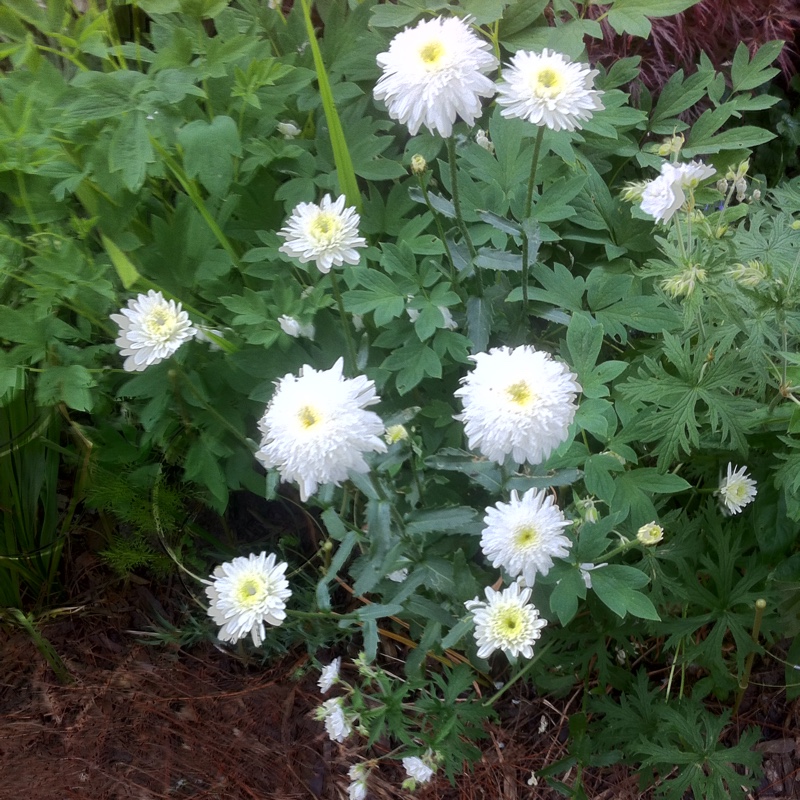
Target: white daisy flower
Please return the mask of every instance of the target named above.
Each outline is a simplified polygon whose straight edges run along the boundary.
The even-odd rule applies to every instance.
[[[513,579],[522,576],[526,586],[533,586],[537,574],[546,575],[553,566],[553,557],[563,558],[568,555],[572,542],[561,530],[571,524],[554,503],[552,495],[536,489],[530,489],[520,498],[517,492],[512,490],[509,503],[499,503],[486,509],[485,526],[481,538],[481,549],[493,567],[503,567]]]
[[[492,461],[503,463],[509,452],[517,463],[540,464],[556,448],[566,440],[577,408],[576,394],[582,390],[575,377],[565,364],[552,358],[548,353],[524,345],[516,348],[500,347],[471,357],[476,366],[462,381],[463,386],[454,393],[462,399],[464,412],[454,418],[464,422],[470,448],[476,449]]]
[[[318,683],[319,688],[322,693],[326,693],[330,690],[334,683],[338,682],[341,663],[341,658],[337,657],[328,665],[321,670],[321,674]]]
[[[287,315],[283,315],[278,318],[278,322],[283,332],[294,338],[307,338],[313,341],[315,334],[315,326],[311,323],[302,323],[295,318]]]
[[[599,97],[604,93],[593,88],[593,79],[599,73],[585,64],[569,62],[564,55],[545,49],[541,54],[525,51],[517,52],[503,73],[503,79],[498,85],[498,104],[505,107],[501,112],[501,116],[524,119],[538,126],[545,126],[555,131],[565,130],[572,131],[582,127],[581,123],[591,118],[594,112],[605,108]]]
[[[366,239],[358,235],[359,216],[354,207],[345,208],[345,196],[341,196],[334,202],[327,193],[319,205],[312,203],[299,203],[278,235],[286,239],[286,243],[280,247],[280,251],[304,263],[315,261],[319,271],[326,275],[333,266],[340,266],[345,263],[355,265],[359,264],[360,258],[356,248],[367,247]]]
[[[293,139],[300,135],[301,129],[292,121],[285,121],[277,124],[277,131],[287,140]]]
[[[264,622],[278,627],[286,617],[285,602],[292,594],[284,574],[288,566],[286,562],[276,563],[276,555],[262,552],[258,555],[251,554],[247,557],[238,557],[217,567],[205,591],[210,601],[208,612],[216,624],[221,626],[218,637],[222,642],[235,642],[250,634],[256,647],[260,646],[265,636]]]
[[[380,401],[373,382],[362,375],[348,380],[342,376],[343,360],[339,359],[330,370],[318,371],[307,365],[301,368],[299,378],[289,373],[278,381],[275,393],[258,425],[263,437],[256,458],[267,468],[277,467],[283,481],[297,481],[303,502],[322,484],[339,484],[348,477],[350,470],[365,474],[369,468],[363,456],[365,452],[386,452],[386,444],[381,437],[384,433],[384,424],[377,414],[365,408]]]
[[[479,648],[478,653],[479,658],[488,658],[496,649],[501,649],[510,657],[521,655],[526,658],[531,658],[533,654],[533,643],[541,637],[541,631],[547,624],[545,620],[539,618],[539,611],[529,602],[532,589],[522,588],[519,582],[515,582],[501,592],[488,587],[485,590],[486,601],[482,601],[477,598],[464,604],[468,610],[473,612],[475,631],[474,635]]]
[[[640,527],[637,532],[637,540],[642,544],[646,546],[652,546],[662,541],[664,534],[663,528],[654,521]]]
[[[423,124],[430,132],[446,137],[451,136],[453,124],[458,116],[471,127],[482,112],[480,97],[493,97],[496,91],[493,82],[484,74],[496,68],[498,61],[492,53],[489,42],[481,39],[472,32],[467,21],[453,17],[425,20],[397,34],[391,42],[388,51],[377,55],[377,62],[384,72],[374,89],[374,97],[385,102],[390,117],[407,126],[411,135],[416,135]]]
[[[727,476],[722,481],[716,494],[720,499],[724,511],[731,515],[739,514],[744,507],[752,502],[757,495],[756,482],[747,474],[747,467],[734,467],[730,461],[727,467]]]
[[[693,189],[703,180],[715,174],[714,168],[695,161],[688,164],[676,164],[669,162],[662,164],[659,177],[647,183],[642,192],[641,203],[641,208],[643,212],[653,217],[657,221],[669,221],[674,215],[686,202],[686,189]]]
[[[418,783],[423,784],[429,781],[434,776],[435,772],[428,763],[421,758],[413,756],[404,758],[403,757],[402,762],[408,776]],[[427,751],[426,756],[430,757],[431,751]]]
[[[358,764],[350,767],[348,773],[351,783],[348,789],[348,800],[365,800],[367,793],[367,780],[369,773],[369,768],[364,764]]]
[[[316,713],[317,719],[323,720],[325,725],[326,730],[331,740],[337,742],[342,742],[349,736],[352,731],[352,726],[348,719],[344,711],[343,702],[343,698],[337,697],[326,701],[318,708]]]
[[[120,314],[111,314],[110,318],[119,326],[119,336],[114,343],[120,348],[120,354],[126,357],[122,367],[127,371],[143,371],[149,366],[170,357],[183,343],[194,337],[197,332],[187,314],[178,303],[173,300],[166,301],[160,291],[149,290],[146,295],[140,294],[134,299],[128,300],[128,308],[120,309]]]

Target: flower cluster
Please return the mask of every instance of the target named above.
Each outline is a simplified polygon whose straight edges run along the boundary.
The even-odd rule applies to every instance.
[[[250,634],[255,645],[260,646],[265,636],[264,622],[278,627],[286,617],[285,602],[292,594],[284,574],[288,565],[284,562],[277,563],[276,555],[263,552],[258,555],[252,554],[247,557],[238,557],[217,567],[205,590],[210,603],[208,613],[220,628],[218,638],[224,642],[235,642]]]
[[[719,498],[724,512],[730,515],[735,515],[741,512],[745,506],[751,503],[757,495],[756,482],[748,475],[746,466],[740,467],[734,467],[730,461],[727,466],[727,475],[722,481],[716,494]]]
[[[522,656],[530,659],[533,654],[533,644],[541,637],[541,631],[547,624],[545,620],[540,619],[538,610],[530,603],[531,589],[522,587],[517,581],[501,592],[489,587],[485,589],[485,602],[476,598],[465,603],[466,608],[473,613],[478,654],[479,658],[486,658],[499,648],[512,657]]]
[[[513,579],[521,575],[527,586],[533,586],[537,574],[545,576],[553,565],[553,558],[567,556],[572,543],[561,531],[571,523],[554,503],[553,496],[532,488],[521,497],[512,489],[510,503],[498,503],[493,507],[487,508],[484,520],[486,527],[482,533],[481,547],[484,554],[494,567],[502,566]]]
[[[330,370],[317,370],[307,365],[301,368],[299,378],[289,373],[278,381],[276,391],[258,425],[262,438],[256,457],[264,466],[277,468],[283,480],[298,482],[302,500],[307,500],[321,484],[338,484],[347,478],[350,472],[365,473],[370,469],[364,458],[364,452],[385,452],[384,425],[379,416],[365,408],[378,402],[374,383],[362,376],[350,379],[343,378],[343,360],[339,359]]]
[[[345,207],[345,196],[340,196],[335,202],[327,193],[319,205],[312,203],[298,203],[284,226],[277,234],[287,241],[279,250],[303,264],[313,260],[321,273],[326,274],[335,266],[346,264],[357,265],[361,258],[356,249],[366,247],[366,240],[358,234],[359,216],[354,207]]]
[[[510,454],[517,463],[540,464],[566,439],[577,409],[576,396],[581,390],[575,375],[561,362],[554,359],[547,353],[525,345],[516,348],[500,347],[471,357],[476,367],[462,382],[463,386],[455,394],[462,399],[464,411],[456,419],[463,420],[470,447],[477,449],[490,460],[500,463]]]
[[[659,177],[646,184],[641,195],[641,210],[658,221],[668,222],[687,201],[686,192],[694,190],[700,182],[715,175],[714,168],[696,161],[687,164],[666,162],[662,164]]]
[[[198,333],[180,303],[173,300],[166,301],[160,291],[149,290],[146,295],[140,294],[134,299],[128,300],[128,308],[121,309],[119,314],[111,314],[110,318],[119,326],[119,336],[115,342],[124,358],[123,368],[127,371],[143,371],[148,367],[170,357],[183,344]]]

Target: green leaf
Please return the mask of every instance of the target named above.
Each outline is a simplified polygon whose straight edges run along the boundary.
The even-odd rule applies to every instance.
[[[340,190],[347,199],[347,205],[354,207],[360,212],[362,205],[361,198],[350,154],[336,107],[328,77],[316,37],[308,0],[300,0],[308,38],[312,53],[324,112],[328,126]]]
[[[701,0],[615,0],[613,6],[608,13],[608,22],[618,34],[627,33],[644,38],[649,37],[652,27],[648,18],[657,18],[670,16],[679,13],[696,4]]]
[[[210,123],[200,120],[196,120],[183,127],[178,133],[178,141],[184,150],[183,159],[187,175],[192,178],[197,177],[210,194],[220,197],[225,194],[233,178],[233,157],[241,156],[241,145],[236,124],[232,118],[220,114]]]
[[[781,53],[785,43],[779,40],[775,40],[763,44],[750,60],[748,47],[742,41],[737,46],[731,66],[731,77],[732,89],[736,92],[754,89],[769,81],[779,73],[779,69],[769,67]]]
[[[482,524],[476,511],[472,508],[460,506],[449,508],[413,512],[406,518],[406,533],[411,536],[416,536],[426,533],[432,533],[479,534],[482,529]]]
[[[637,590],[649,583],[649,578],[640,570],[630,566],[612,564],[592,572],[592,586],[595,593],[600,600],[619,617],[624,618],[628,612],[634,616],[659,622],[660,618],[650,599]]]
[[[108,163],[111,172],[121,172],[124,185],[130,191],[136,193],[142,186],[147,176],[147,164],[155,162],[155,158],[148,131],[144,112],[134,111],[123,116],[112,136],[109,148]]]
[[[40,374],[36,387],[36,401],[38,405],[48,406],[63,402],[70,408],[81,411],[90,411],[94,405],[90,389],[97,384],[92,375],[85,367],[78,365],[49,367]]]
[[[577,613],[578,605],[578,598],[586,598],[586,587],[579,568],[573,565],[570,569],[559,571],[560,577],[550,596],[550,608],[557,615],[562,626],[566,626]]]
[[[106,250],[119,276],[124,288],[127,290],[131,289],[141,278],[136,268],[124,252],[106,236],[101,233],[101,239]]]

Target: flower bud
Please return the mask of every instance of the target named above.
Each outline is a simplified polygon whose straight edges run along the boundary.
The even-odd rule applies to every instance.
[[[424,173],[427,168],[427,163],[423,156],[416,154],[412,156],[411,163],[411,172],[415,175],[420,175]]]

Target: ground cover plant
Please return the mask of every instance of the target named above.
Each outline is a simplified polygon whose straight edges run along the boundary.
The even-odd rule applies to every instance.
[[[351,745],[350,797],[363,798],[383,761],[401,761],[407,789],[470,767],[496,703],[519,681],[557,697],[582,684],[581,707],[570,719],[570,754],[537,775],[568,796],[581,797],[583,771],[619,761],[635,764],[664,797],[737,797],[758,784],[757,731],[728,732],[757,655],[785,664],[787,694],[797,690],[799,461],[800,182],[771,185],[750,170],[751,151],[775,137],[746,118],[778,102],[766,89],[783,43],[739,48],[723,73],[703,54],[694,73],[675,72],[656,98],[642,91],[634,105],[624,90],[639,74],[638,58],[619,59],[607,70],[584,63],[585,38],[602,36],[603,21],[619,33],[647,36],[651,21],[692,6],[691,0],[617,0],[598,11],[579,3],[477,0],[296,4],[290,10],[242,0],[151,0],[105,9],[13,0],[0,9],[1,55],[11,67],[0,78],[1,301],[0,400],[5,411],[2,576],[8,615],[35,632],[31,610],[47,601],[74,508],[82,501],[123,523],[105,544],[105,558],[116,571],[180,569],[195,608],[178,640],[208,636],[261,663],[303,642],[320,670],[320,719],[332,740]],[[271,498],[282,492],[313,510],[316,546],[309,555],[295,535],[255,542],[244,525],[217,535],[190,510],[201,503],[223,518],[234,491]],[[80,478],[61,527],[53,503],[58,457],[70,460]],[[387,658],[386,643],[402,646],[402,658]]]

